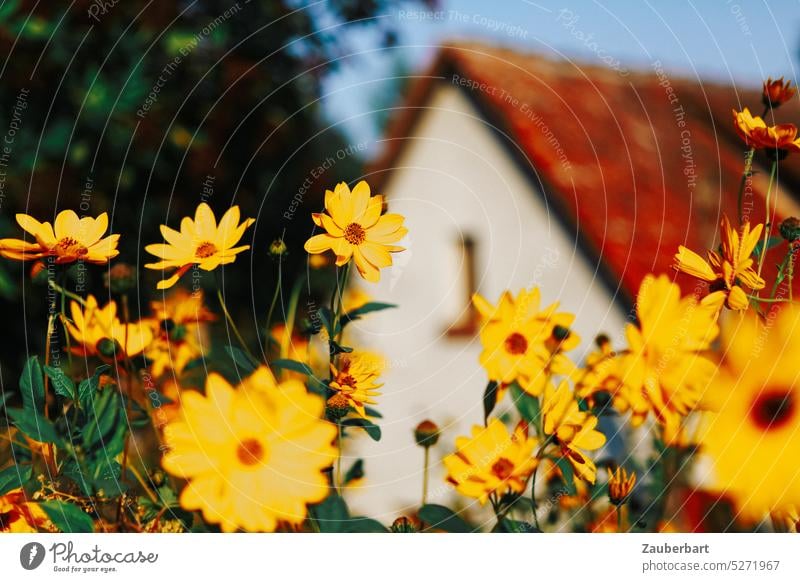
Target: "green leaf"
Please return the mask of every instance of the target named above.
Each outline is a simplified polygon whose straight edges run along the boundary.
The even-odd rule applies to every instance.
[[[782,237],[776,236],[770,236],[767,242],[767,251],[777,246],[783,241]],[[753,251],[753,255],[758,259],[764,246],[764,241],[762,237],[756,244]]]
[[[381,419],[383,417],[376,409],[366,406],[365,407],[365,414],[370,417],[375,418]]]
[[[83,429],[82,438],[85,450],[90,450],[98,446],[105,447],[105,441],[111,438],[113,429],[120,424],[125,425],[124,419],[119,417],[124,414],[121,399],[114,390],[104,390],[91,404],[88,408],[89,419]]]
[[[353,464],[346,472],[344,478],[344,485],[348,484],[355,480],[363,478],[365,474],[363,467],[364,463],[363,459],[357,459]]]
[[[326,307],[322,307],[318,312],[320,320],[328,335],[328,338],[332,338],[336,335],[333,331],[332,323],[333,321],[333,316],[330,310]]]
[[[382,434],[379,426],[366,419],[360,418],[352,418],[342,421],[342,426],[352,426],[364,428],[368,435],[375,441],[380,441]]]
[[[245,376],[248,376],[254,372],[260,363],[256,361],[252,357],[238,347],[228,345],[223,348],[233,360],[237,367],[243,372]]]
[[[95,394],[99,388],[99,381],[101,376],[110,369],[110,365],[102,365],[97,366],[92,376],[81,381],[78,386],[78,398],[81,408],[86,409],[90,406]]]
[[[374,519],[363,517],[354,517],[347,522],[344,529],[345,533],[386,533],[389,531],[381,523]]]
[[[511,396],[516,407],[523,419],[534,426],[539,426],[540,422],[540,406],[539,399],[525,392],[516,383],[511,386]]]
[[[51,380],[54,390],[57,394],[65,398],[72,400],[76,399],[76,391],[74,382],[69,378],[61,368],[49,366],[44,366],[43,369],[46,374]]]
[[[21,487],[31,478],[33,468],[29,465],[16,465],[16,464],[0,471],[0,496],[4,495],[9,491]]]
[[[486,422],[497,403],[497,396],[499,385],[496,381],[489,381],[485,390],[483,397],[484,421]]]
[[[508,533],[543,533],[536,526],[530,523],[523,521],[514,520],[506,517],[502,519],[501,527],[503,532]]]
[[[20,0],[5,0],[1,6],[0,4],[0,22],[4,22],[17,10]]]
[[[51,500],[43,502],[40,505],[53,523],[62,533],[92,533],[94,530],[92,518],[78,507],[74,504],[62,501]]]
[[[418,513],[420,519],[428,525],[428,529],[441,530],[452,533],[469,533],[477,530],[448,508],[437,504],[429,504],[421,507]]]
[[[568,459],[561,457],[553,459],[560,470],[563,482],[565,486],[567,495],[572,496],[576,495],[577,493],[576,487],[574,481],[574,473],[573,468]]]
[[[395,304],[376,302],[368,302],[362,306],[347,312],[343,317],[345,323],[356,320],[369,313],[397,307]]]
[[[345,502],[340,496],[333,494],[317,505],[311,508],[311,513],[319,528],[320,532],[327,533],[341,533],[346,531],[347,523],[349,519],[349,512]]]
[[[7,413],[12,419],[17,428],[27,436],[39,442],[54,443],[60,443],[61,440],[53,423],[38,414],[34,412],[30,412],[24,409],[7,409]]]
[[[20,386],[24,409],[37,414],[43,412],[45,399],[43,374],[42,369],[37,356],[33,356],[27,360],[20,378]]]
[[[278,359],[270,363],[275,368],[288,370],[311,376],[314,374],[312,369],[308,365],[298,361],[289,359]]]

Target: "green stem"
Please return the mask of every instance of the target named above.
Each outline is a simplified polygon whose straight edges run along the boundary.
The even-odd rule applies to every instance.
[[[266,320],[267,350],[266,349],[268,355],[270,351],[269,343],[272,341],[272,319],[278,298],[281,292],[282,282],[282,262],[279,257],[278,262],[278,273],[276,286],[270,306],[268,311]]]
[[[617,528],[617,532],[622,534],[622,527],[623,523],[622,518],[622,505],[620,504],[616,506]]]
[[[333,327],[334,331],[339,327],[341,321],[343,302],[343,296],[349,277],[351,262],[348,262],[342,270],[341,281],[337,276],[338,303]],[[336,338],[337,344],[341,339],[343,330],[340,329]]]
[[[763,298],[756,296],[751,295],[747,297],[751,300],[762,303],[789,303],[790,301],[789,299],[773,298]]]
[[[778,162],[776,160],[772,162],[768,187],[765,199],[765,217],[764,236],[761,251],[759,255],[758,272],[759,278],[761,275],[765,258],[768,248],[768,243],[772,228],[772,223],[777,207],[777,190],[775,195],[776,201],[772,203],[774,207],[772,213],[770,211],[770,204],[772,187],[776,177]]]
[[[221,287],[222,286],[218,285],[217,292],[218,299],[226,319],[243,349],[254,362],[258,361],[249,349],[231,315],[225,303]]]

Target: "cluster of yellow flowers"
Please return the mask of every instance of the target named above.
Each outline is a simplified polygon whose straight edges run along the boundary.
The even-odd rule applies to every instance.
[[[639,287],[634,314],[624,331],[627,345],[617,350],[606,336],[597,336],[597,348],[579,365],[571,355],[580,343],[572,315],[559,310],[558,302],[544,307],[538,288],[504,292],[495,305],[477,293],[472,302],[481,319],[479,360],[490,381],[484,394],[484,424],[455,439],[454,451],[443,459],[448,482],[462,495],[492,506],[500,526],[529,487],[535,527],[539,527],[536,474],[544,466],[549,479],[562,479],[571,493],[558,501],[563,509],[589,502],[589,489],[599,485],[595,454],[607,443],[598,421],[610,405],[632,429],[654,428],[662,447],[707,452],[719,492],[732,498],[740,519],[756,521],[771,513],[781,527],[797,528],[800,486],[795,457],[800,449],[800,405],[797,362],[800,357],[800,311],[791,300],[793,267],[800,231],[796,220],[781,231],[789,246],[770,295],[761,295],[767,287],[764,261],[776,217],[771,183],[766,195],[767,223],[752,225],[740,216],[738,227],[722,216],[719,247],[702,256],[682,245],[676,250],[674,269],[699,280],[698,293],[687,295],[665,274],[646,276]],[[396,245],[407,233],[403,215],[387,213],[382,196],[373,196],[364,180],[351,189],[343,182],[325,193],[325,212],[310,216],[323,231],[304,243],[312,259],[332,250],[338,274],[322,332],[329,345],[325,381],[311,375],[308,340],[294,343],[293,317],[272,329],[280,358],[262,363],[251,355],[219,293],[221,307],[251,360],[252,371],[235,386],[218,373],[207,374],[204,392],[178,388],[178,413],[163,428],[163,469],[183,482],[179,505],[226,531],[271,531],[301,528],[310,517],[309,507],[342,493],[341,460],[342,438],[346,427],[374,428],[383,361],[369,351],[342,346],[343,327],[364,299],[344,296],[352,262],[364,280],[375,283],[401,247]],[[111,363],[143,357],[150,375],[159,379],[171,370],[176,377],[207,351],[205,325],[216,318],[204,305],[203,293],[179,289],[151,304],[151,315],[134,322],[115,300],[100,306],[95,296],[80,297],[50,281],[52,289],[73,300],[61,319],[73,353]],[[159,260],[144,267],[171,273],[156,285],[159,290],[173,287],[192,267],[211,272],[250,248],[239,244],[254,218],[241,219],[239,207],[230,207],[218,222],[209,205],[200,203],[193,217],[183,217],[178,231],[162,224],[164,242],[144,247]],[[57,214],[53,225],[20,213],[17,224],[36,240],[0,239],[0,255],[15,260],[106,263],[118,255],[119,234],[106,236],[108,215],[81,218],[69,209]],[[746,110],[734,113],[735,127],[750,148],[767,150],[775,172],[779,160],[800,147],[795,125],[769,126]],[[610,508],[589,530],[621,531],[624,507],[636,493],[637,474],[624,467],[608,466],[605,481]],[[18,488],[0,497],[3,530],[32,531],[52,528],[41,508]],[[764,84],[764,102],[768,112],[793,97],[795,89],[781,79]],[[414,435],[425,451],[424,507],[427,492],[428,452],[440,437],[437,425],[424,421]],[[503,417],[492,413],[508,393],[522,416],[511,430]],[[420,519],[402,518],[394,530],[414,532]],[[788,300],[775,293],[783,281],[788,282]],[[616,511],[616,529],[605,521]],[[276,376],[267,364],[284,371]]]

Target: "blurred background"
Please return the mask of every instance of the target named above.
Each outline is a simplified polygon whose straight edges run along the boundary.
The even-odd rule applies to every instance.
[[[363,176],[390,190],[386,163],[400,164],[391,139],[413,137],[412,123],[401,126],[410,109],[436,109],[420,92],[428,77],[471,71],[476,79],[492,67],[491,62],[442,56],[445,42],[512,67],[497,71],[509,88],[525,70],[546,88],[563,71],[594,83],[560,94],[578,102],[611,73],[614,86],[650,86],[652,99],[664,101],[663,78],[689,101],[705,98],[706,128],[728,123],[730,108],[747,102],[767,76],[796,78],[800,43],[800,2],[786,1],[648,2],[570,0],[565,2],[450,0],[336,0],[312,2],[281,0],[203,0],[164,2],[137,0],[76,0],[72,3],[2,0],[0,7],[0,134],[0,237],[21,237],[13,216],[23,211],[45,221],[67,207],[92,217],[108,210],[113,232],[122,234],[119,260],[138,266],[150,261],[142,246],[160,240],[158,224],[176,226],[204,200],[220,214],[233,203],[258,220],[244,241],[253,249],[224,271],[225,291],[249,342],[265,345],[264,316],[274,290],[276,267],[267,250],[274,239],[285,239],[284,281],[294,281],[309,268],[302,244],[313,232],[309,213],[319,211],[324,190],[343,180],[352,184]],[[425,299],[426,309],[399,312],[361,330],[368,341],[399,349],[389,357],[396,384],[387,381],[386,392],[424,387],[426,378],[407,376],[433,355],[392,335],[402,323],[406,337],[421,337],[414,323],[430,322],[430,311],[440,312],[469,336],[465,302],[449,305],[442,298],[455,294],[461,298],[487,276],[483,266],[498,256],[478,247],[475,266],[468,257],[481,232],[469,232],[469,216],[456,220],[460,246],[437,253],[425,246],[426,213],[421,201],[435,201],[434,192],[413,181],[399,189],[395,202],[410,215],[411,244],[398,272],[370,293],[377,298],[420,303],[427,273],[408,266],[404,284],[399,278],[405,266],[422,262],[456,283]],[[5,381],[17,377],[26,354],[43,352],[46,311],[46,287],[30,277],[30,266],[3,260],[0,264],[0,317],[5,325],[0,341],[0,371]],[[519,208],[488,183],[476,188],[486,205],[509,209],[509,217],[494,216],[500,226],[551,228],[549,221],[535,223],[537,208]],[[409,427],[433,409],[419,406],[397,414],[399,431],[376,454],[390,469],[402,438],[411,446]],[[600,273],[623,306],[602,321],[620,327],[635,280],[620,284],[628,271]],[[133,310],[144,314],[161,273],[141,270]],[[582,289],[595,283],[591,268],[572,287],[577,310],[601,309],[606,296],[586,302]],[[571,136],[582,135],[585,119],[577,114],[555,132],[569,154]],[[323,273],[304,292],[300,305],[319,304],[331,282]],[[471,163],[447,156],[450,147],[422,157],[435,166],[466,169]],[[107,298],[102,268],[91,268],[85,290]],[[444,106],[459,115],[438,120],[447,129],[476,114],[446,100]],[[478,406],[484,380],[476,362],[472,374],[457,384],[474,383],[471,405]],[[607,103],[602,88],[584,100],[587,117]],[[647,107],[639,117],[656,138],[676,122],[648,122]],[[581,245],[557,232],[559,261]],[[374,482],[390,482],[397,492],[409,486],[378,470]],[[477,346],[473,343],[448,348],[474,360]],[[509,281],[498,276],[489,284],[491,301]],[[618,224],[618,231],[654,228],[655,223]],[[446,390],[436,398],[443,407],[461,394]],[[477,134],[447,135],[466,147]],[[657,155],[680,159],[679,144]],[[590,131],[605,132],[601,110]],[[527,272],[513,280],[521,286],[536,278]],[[484,157],[496,171],[505,161]],[[713,146],[717,133],[713,128],[704,134]],[[718,146],[706,158],[723,160]],[[534,258],[549,269],[546,253]],[[508,191],[524,187],[509,178]],[[433,334],[439,342],[443,327],[437,323]],[[708,194],[717,201],[722,184]],[[477,164],[475,181],[486,175]],[[202,284],[214,288],[213,276]]]

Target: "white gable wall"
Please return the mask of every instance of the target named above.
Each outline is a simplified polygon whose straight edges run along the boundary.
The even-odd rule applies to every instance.
[[[475,239],[477,288],[492,303],[506,289],[517,290],[535,285],[540,287],[544,305],[559,299],[562,309],[578,314],[575,329],[582,337],[581,354],[600,330],[619,337],[625,316],[580,250],[496,138],[466,97],[456,88],[443,85],[436,92],[408,140],[383,192],[388,197],[389,211],[404,214],[410,232],[404,243],[408,250],[395,256],[395,266],[384,271],[379,285],[360,284],[377,300],[397,303],[399,308],[378,313],[355,323],[357,345],[383,353],[389,363],[378,407],[382,414],[383,439],[378,444],[362,436],[347,449],[348,456],[365,458],[366,482],[347,496],[352,508],[387,522],[419,505],[422,479],[422,451],[414,443],[412,432],[415,425],[427,417],[446,429],[433,453],[429,503],[447,503],[454,493],[444,482],[440,458],[453,450],[455,436],[469,433],[471,425],[482,423],[482,395],[488,379],[478,362],[480,344],[477,338],[450,339],[445,332],[465,306],[458,240],[462,233]]]

